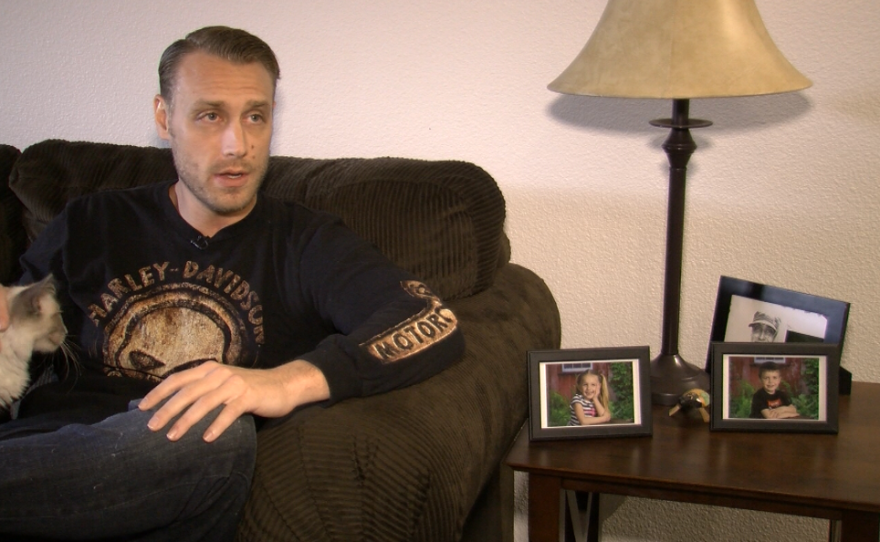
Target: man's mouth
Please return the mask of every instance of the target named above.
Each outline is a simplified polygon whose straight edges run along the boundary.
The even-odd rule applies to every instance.
[[[236,169],[234,170],[221,170],[215,173],[215,176],[230,181],[238,181],[242,180],[247,177],[249,173],[247,170],[242,170]]]
[[[237,178],[246,175],[250,172],[250,168],[243,163],[235,164],[228,163],[221,165],[215,165],[215,169],[213,171],[214,175],[233,178]]]

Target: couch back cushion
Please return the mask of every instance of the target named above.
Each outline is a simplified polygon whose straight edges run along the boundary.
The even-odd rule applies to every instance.
[[[457,161],[429,161],[400,158],[378,158],[316,159],[272,156],[263,189],[267,194],[339,215],[354,231],[373,243],[397,264],[419,276],[439,295],[447,299],[465,297],[483,290],[492,284],[498,268],[509,260],[509,253],[504,233],[505,203],[495,181],[484,170],[470,163]],[[176,178],[171,150],[98,143],[51,140],[36,144],[24,150],[14,165],[8,184],[25,206],[23,221],[29,239],[33,239],[70,199],[96,191],[138,186]]]

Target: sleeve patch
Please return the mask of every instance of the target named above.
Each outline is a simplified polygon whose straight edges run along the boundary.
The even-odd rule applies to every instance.
[[[424,350],[452,334],[458,326],[457,318],[425,284],[417,281],[402,281],[401,286],[411,296],[425,300],[426,308],[403,322],[361,344],[370,354],[386,364],[399,361]]]

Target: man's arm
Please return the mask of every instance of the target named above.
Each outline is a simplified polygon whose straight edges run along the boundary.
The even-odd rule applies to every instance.
[[[206,440],[214,440],[240,415],[250,413],[265,417],[282,417],[302,405],[322,401],[332,403],[350,397],[382,393],[419,382],[443,370],[463,354],[464,342],[456,317],[425,285],[392,264],[371,245],[343,226],[337,218],[321,214],[302,249],[295,243],[290,247],[288,269],[298,269],[298,291],[288,296],[308,299],[316,315],[337,331],[323,338],[310,352],[291,354],[296,360],[272,369],[244,369],[211,362],[171,376],[157,386],[140,404],[143,410],[154,408],[167,399],[151,420],[150,427],[156,431],[166,427],[175,416],[181,416],[169,429],[169,438],[175,440],[213,409],[223,405],[223,410],[204,435]]]
[[[328,384],[322,372],[308,362],[296,360],[272,369],[248,369],[211,362],[171,375],[150,392],[139,404],[140,410],[150,410],[167,399],[166,403],[159,408],[148,423],[151,430],[158,431],[167,426],[171,420],[180,415],[168,431],[167,436],[172,441],[179,439],[196,423],[217,407],[223,406],[222,410],[203,435],[204,440],[212,442],[240,416],[247,413],[265,417],[281,417],[306,404],[329,399],[330,393]]]

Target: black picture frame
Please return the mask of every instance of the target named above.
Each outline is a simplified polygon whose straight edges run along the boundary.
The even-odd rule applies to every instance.
[[[729,277],[721,276],[719,283],[706,367],[711,373],[711,344],[718,342],[753,342],[752,331],[758,328],[761,320],[757,313],[762,313],[777,324],[777,332],[773,343],[832,343],[838,345],[838,360],[842,352],[850,307],[850,303]]]
[[[636,346],[532,351],[528,352],[529,388],[529,436],[532,441],[625,436],[650,436],[652,432],[650,385],[649,346]],[[608,410],[612,417],[609,421],[592,425],[567,426],[572,412],[571,402],[575,391],[578,375],[592,369],[603,376],[608,390],[609,401]]]
[[[836,343],[749,343],[712,343],[711,348],[712,375],[710,384],[711,398],[710,429],[714,431],[733,431],[809,433],[838,433],[838,407],[839,349]],[[762,409],[759,394],[764,387],[762,381],[767,369],[776,373],[777,386],[772,395],[777,405]],[[795,416],[769,419],[773,414]],[[786,409],[794,408],[795,412]]]

